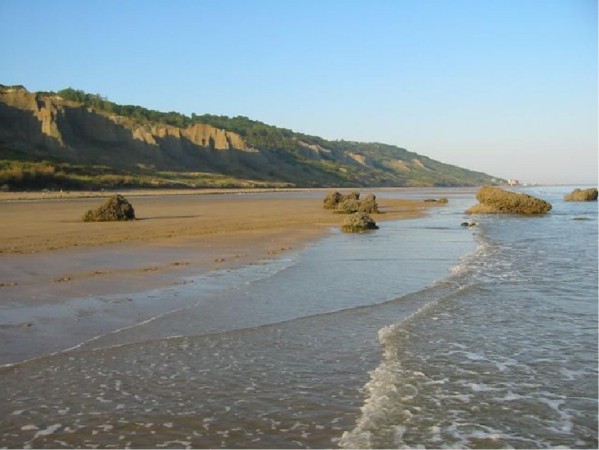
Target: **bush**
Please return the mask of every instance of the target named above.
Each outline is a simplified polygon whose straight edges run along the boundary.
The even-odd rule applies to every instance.
[[[10,187],[44,187],[53,182],[60,179],[62,174],[57,174],[54,166],[42,163],[9,163],[8,166],[0,169],[0,184],[6,184]]]
[[[89,222],[121,221],[134,220],[135,218],[135,214],[132,206],[122,195],[118,194],[110,198],[104,203],[95,209],[88,210],[83,216],[83,222]]]
[[[372,218],[366,213],[358,212],[351,215],[345,219],[341,226],[341,230],[345,232],[360,233],[369,230],[378,229],[378,227]]]

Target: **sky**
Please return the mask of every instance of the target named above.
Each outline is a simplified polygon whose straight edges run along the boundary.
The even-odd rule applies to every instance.
[[[598,184],[598,63],[597,0],[255,0],[0,0],[0,85],[22,84],[31,91],[73,88],[100,94],[119,104],[133,104],[164,111],[246,117],[323,138],[393,144],[443,162],[505,178],[515,178],[529,183]]]

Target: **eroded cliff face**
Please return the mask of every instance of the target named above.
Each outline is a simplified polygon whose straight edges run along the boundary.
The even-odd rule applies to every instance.
[[[11,88],[0,88],[0,102],[10,107],[25,111],[29,111],[40,123],[40,129],[41,133],[55,139],[61,144],[63,144],[61,134],[58,128],[56,120],[62,109],[62,105],[55,103],[63,100],[58,97],[46,97],[38,98],[37,94],[29,93],[25,88],[19,87]]]
[[[254,150],[239,134],[199,123],[182,128],[157,122],[147,122],[98,110],[48,93],[31,93],[21,86],[8,87],[0,85],[0,158],[4,150],[8,158],[73,163],[85,166],[102,166],[111,170],[160,177],[162,172],[221,174],[236,179],[271,181],[289,183],[299,186],[347,186],[370,185],[388,186],[431,185],[478,185],[495,182],[489,176],[442,164],[395,146],[376,143],[367,143],[326,141],[320,138],[293,134],[286,136],[282,145],[278,133],[262,147]]]
[[[218,150],[230,149],[241,150],[248,150],[248,147],[243,139],[238,134],[231,132],[215,128],[209,125],[203,124],[195,124],[185,129],[181,130],[182,134],[197,145],[214,148]]]
[[[33,135],[31,127],[35,127],[35,121],[28,121],[24,118],[14,119],[19,115],[17,111],[30,113],[32,119],[38,120],[39,133],[54,140],[57,146],[68,146],[69,142],[64,135],[80,138],[78,144],[82,145],[85,138],[108,144],[121,145],[138,141],[149,145],[161,147],[163,141],[175,139],[185,139],[195,146],[215,150],[229,150],[252,151],[240,135],[204,124],[195,124],[183,129],[168,125],[158,124],[141,124],[130,118],[105,113],[86,108],[80,104],[62,99],[61,97],[30,93],[24,87],[0,87],[0,103],[4,105],[0,119],[13,130],[14,137],[20,140],[26,135]],[[2,136],[5,143],[10,144],[10,130],[4,130]],[[18,110],[10,111],[6,108]]]

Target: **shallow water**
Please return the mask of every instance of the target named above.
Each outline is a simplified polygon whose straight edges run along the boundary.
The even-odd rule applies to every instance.
[[[141,294],[131,302],[146,302],[149,295],[174,304],[173,310],[82,344],[76,351],[54,355],[1,369],[0,445],[24,447],[336,447],[538,447],[557,446],[596,447],[597,441],[597,215],[596,204],[561,204],[561,191],[540,192],[554,203],[554,211],[549,217],[529,219],[498,217],[480,219],[480,226],[470,230],[460,227],[466,207],[474,203],[473,193],[455,190],[448,206],[434,210],[429,218],[383,223],[379,231],[356,236],[338,233],[297,254],[265,264],[193,278],[176,287]],[[436,191],[406,190],[382,195],[423,198],[436,197]]]
[[[384,362],[373,373],[367,387],[366,403],[356,428],[343,436],[343,445],[349,447],[417,447],[500,448],[597,447],[597,203],[566,203],[561,200],[568,188],[535,190],[532,194],[551,200],[555,208],[549,216],[520,218],[503,216],[477,218],[476,236],[479,247],[460,261],[451,278],[461,288],[450,296],[421,311],[411,319],[383,329],[378,333],[385,352]]]

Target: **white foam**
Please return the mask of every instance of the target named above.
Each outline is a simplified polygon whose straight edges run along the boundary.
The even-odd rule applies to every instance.
[[[54,433],[63,426],[62,425],[58,423],[48,426],[46,429],[38,431],[35,435],[33,439],[34,440],[39,437],[50,435]]]
[[[561,368],[560,369],[560,373],[566,377],[566,380],[570,381],[575,380],[582,377],[586,374],[586,370],[571,370],[567,368],[563,367]]]
[[[497,388],[491,387],[483,383],[468,383],[467,385],[472,391],[477,392],[483,392],[496,391],[499,389]]]
[[[407,430],[408,430],[406,426],[400,425],[396,425],[392,427],[394,432],[393,437],[394,441],[396,445],[401,445],[403,442],[403,437]]]
[[[483,361],[488,360],[485,356],[474,352],[468,352],[466,351],[461,353],[468,359],[474,361]]]
[[[156,443],[156,447],[163,448],[171,448],[176,447],[191,448],[191,442],[187,441],[177,440],[172,440],[157,444]]]

